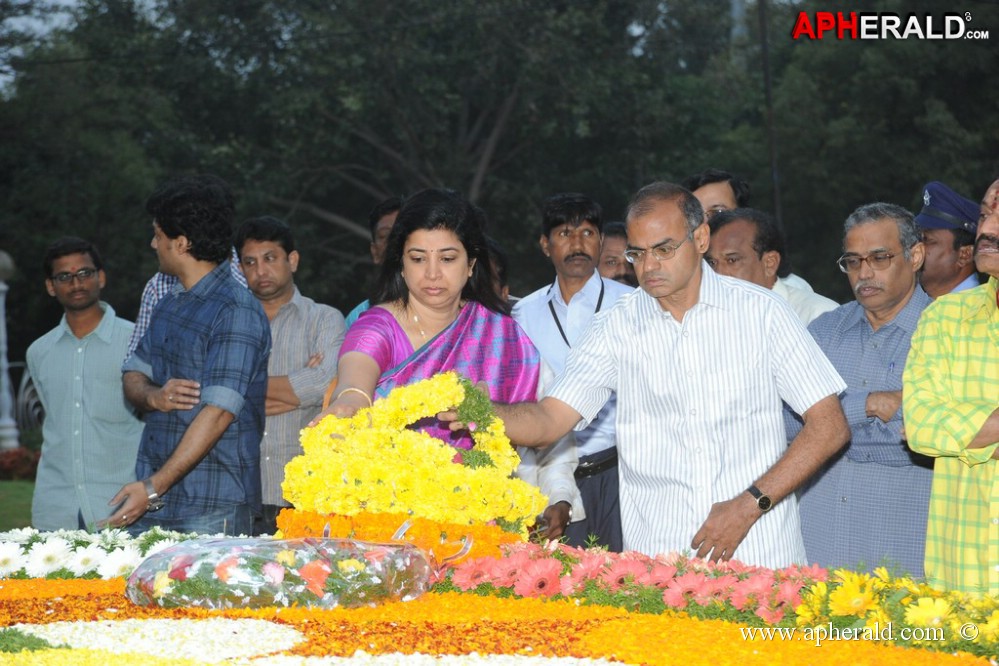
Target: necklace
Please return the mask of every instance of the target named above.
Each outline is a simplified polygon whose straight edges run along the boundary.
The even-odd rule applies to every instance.
[[[424,342],[428,340],[425,332],[420,323],[418,316],[413,312],[412,318]]]

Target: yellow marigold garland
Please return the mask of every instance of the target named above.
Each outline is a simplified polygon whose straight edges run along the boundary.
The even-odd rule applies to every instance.
[[[500,545],[521,542],[520,536],[503,530],[495,525],[459,525],[440,523],[421,518],[415,518],[400,514],[383,514],[361,513],[354,516],[329,515],[312,512],[285,509],[278,514],[277,522],[281,538],[321,537],[328,526],[330,538],[348,538],[369,541],[387,541],[407,519],[412,524],[401,539],[415,545],[434,556],[438,561],[453,554],[461,548],[460,539],[469,536],[472,546],[466,557],[473,559],[477,557],[501,557]]]
[[[347,419],[329,416],[315,426],[301,431],[303,453],[287,464],[283,489],[285,498],[301,511],[348,516],[377,513],[403,514],[455,525],[477,525],[499,520],[519,526],[521,534],[546,505],[546,499],[535,487],[511,477],[520,460],[505,434],[502,422],[496,417],[488,426],[473,431],[474,451],[488,455],[493,464],[471,468],[453,460],[460,451],[420,431],[410,430],[406,426],[462,403],[466,393],[456,372],[448,372],[398,389]]]

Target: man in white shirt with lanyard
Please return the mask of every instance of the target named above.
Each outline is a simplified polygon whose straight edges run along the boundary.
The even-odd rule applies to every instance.
[[[837,396],[846,385],[787,303],[773,292],[748,282],[715,274],[702,259],[711,239],[700,203],[687,189],[662,181],[645,187],[633,197],[627,211],[628,259],[634,263],[641,288],[621,298],[613,308],[599,312],[573,349],[562,373],[543,401],[495,406],[513,443],[541,447],[572,429],[584,429],[615,392],[617,396],[616,430],[619,456],[620,500],[624,548],[652,555],[683,550],[715,561],[732,559],[773,569],[806,561],[794,490],[847,442],[850,432]],[[804,416],[804,428],[788,447],[782,417],[782,400]]]
[[[622,296],[634,290],[616,281],[602,278],[597,270],[602,238],[602,212],[599,204],[582,194],[567,193],[552,196],[544,203],[540,244],[542,252],[552,260],[556,273],[556,280],[518,301],[512,313],[556,374],[561,374],[570,350],[581,337],[596,313],[608,309]],[[615,439],[615,399],[613,395],[587,428],[575,434],[579,461],[575,474],[585,512],[585,517],[574,516],[565,533],[571,546],[585,546],[592,534],[597,543],[616,553],[623,549],[618,494],[617,449]]]

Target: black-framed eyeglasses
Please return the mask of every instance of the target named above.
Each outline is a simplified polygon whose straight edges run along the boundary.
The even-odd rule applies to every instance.
[[[64,284],[68,283],[75,279],[82,283],[90,279],[96,275],[98,270],[94,268],[83,268],[74,273],[65,272],[54,275],[51,278],[53,281]]]
[[[891,264],[892,259],[898,255],[896,253],[878,252],[866,256],[854,255],[844,255],[837,260],[837,264],[843,273],[854,273],[859,271],[865,261],[873,270],[878,271],[887,269]]]
[[[634,248],[627,249],[624,253],[625,258],[629,263],[634,264],[642,262],[645,258],[647,252],[651,252],[653,257],[660,262],[668,260],[674,256],[676,252],[683,244],[692,239],[692,231],[682,241],[674,245],[665,242],[652,247],[647,250]]]

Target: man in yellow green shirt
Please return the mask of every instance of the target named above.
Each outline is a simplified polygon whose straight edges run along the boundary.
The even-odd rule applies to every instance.
[[[903,402],[905,429],[912,450],[936,457],[927,532],[925,571],[930,584],[950,589],[999,594],[999,407],[999,308],[996,304],[999,281],[999,180],[994,181],[982,201],[974,251],[977,269],[992,276],[988,283],[974,289],[942,296],[924,311],[913,339],[903,378]]]

